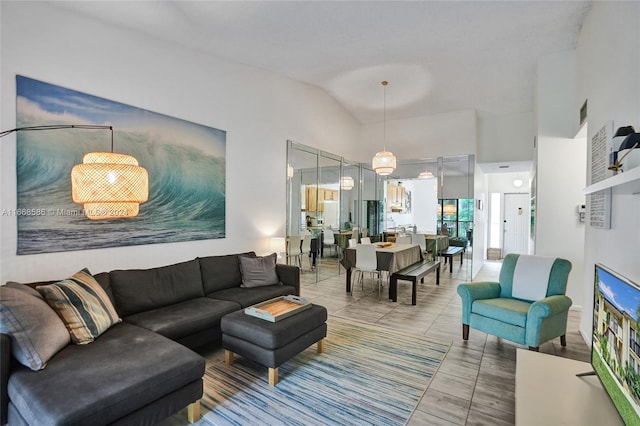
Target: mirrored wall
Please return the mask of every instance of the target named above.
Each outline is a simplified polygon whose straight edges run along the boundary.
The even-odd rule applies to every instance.
[[[418,232],[432,236],[438,245],[434,250],[443,252],[449,245],[464,247],[462,263],[456,255],[453,275],[464,282],[472,279],[473,198],[474,155],[400,161],[392,176],[380,177],[370,168],[370,164],[350,161],[339,156],[288,140],[287,151],[287,238],[303,242],[301,257],[289,258],[289,263],[302,263],[302,282],[317,282],[345,272],[340,265],[341,256],[356,228],[359,236],[368,236],[373,241],[393,241],[396,236]]]
[[[301,256],[302,282],[316,282],[341,273],[340,259],[353,229],[361,229],[369,224],[378,233],[382,228],[382,218],[380,210],[374,208],[380,204],[383,192],[379,190],[382,180],[371,170],[365,169],[363,165],[320,150],[290,141],[287,143],[287,241],[297,241],[297,235],[303,241],[306,234],[311,241],[309,245],[303,244]],[[301,262],[298,258],[290,258],[289,263]],[[298,253],[295,249],[286,252]]]

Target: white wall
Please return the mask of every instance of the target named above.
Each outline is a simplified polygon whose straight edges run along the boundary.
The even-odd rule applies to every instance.
[[[583,312],[590,313],[591,299],[585,300],[583,295],[584,271],[583,265],[585,224],[579,222],[576,207],[584,202],[585,197],[582,192],[585,180],[586,149],[584,140],[576,139],[541,137],[538,144],[537,182],[538,187],[536,205],[537,213],[536,222],[535,255],[561,257],[571,261],[572,267],[567,287],[567,294],[573,301],[572,309],[588,308]]]
[[[477,163],[486,163],[522,161],[529,161],[533,159],[534,135],[534,117],[532,112],[521,113],[498,116],[482,112],[478,112],[478,122],[479,138],[476,159]]]
[[[284,235],[285,211],[286,140],[289,139],[349,158],[356,157],[360,126],[335,100],[319,89],[253,68],[231,64],[202,54],[66,13],[43,2],[1,2],[0,49],[3,55],[0,68],[1,108],[0,129],[15,128],[15,78],[17,74],[227,131],[227,226],[225,239],[104,249],[21,256],[16,255],[16,217],[4,216],[0,218],[1,283],[9,280],[26,281],[63,278],[84,267],[96,272],[119,268],[143,268],[191,259],[197,256],[232,253],[247,250],[268,251],[270,235]],[[0,145],[1,209],[16,208],[15,134],[3,139]]]
[[[561,257],[571,261],[572,267],[567,286],[567,294],[573,301],[572,309],[581,309],[585,303],[583,295],[584,224],[579,222],[576,210],[577,205],[585,203],[582,191],[586,184],[585,166],[586,162],[586,145],[584,140],[572,139],[577,129],[575,125],[579,110],[574,108],[576,96],[576,55],[574,51],[566,51],[545,56],[539,59],[536,96],[537,106],[537,145],[536,174],[537,178],[535,240],[535,255]],[[585,302],[590,306],[590,301]]]
[[[486,252],[488,237],[489,198],[488,177],[476,163],[474,174],[474,195],[475,199],[474,214],[472,256],[472,280],[481,269],[486,258]],[[482,209],[478,209],[478,200],[482,201]]]
[[[425,116],[399,120],[387,120],[386,127],[386,149],[394,153],[398,160],[426,158],[436,158],[442,156],[450,156],[472,154],[476,153],[477,123],[475,111],[469,110],[429,116]],[[384,137],[382,119],[380,123],[362,125],[361,135],[358,156],[353,158],[363,162],[370,162],[375,153],[382,150]]]
[[[584,101],[588,98],[588,141],[609,120],[613,120],[615,128],[625,125],[633,125],[637,132],[640,127],[640,2],[594,2],[581,30],[576,51],[577,93],[573,110],[577,111]],[[640,284],[640,263],[637,258],[640,251],[640,194],[614,194],[612,202],[612,224],[609,230],[596,229],[587,225],[585,229],[585,247],[583,273],[583,298],[586,305],[593,299],[593,269],[595,263],[600,262]],[[586,308],[581,316],[581,334],[590,342],[592,315]]]

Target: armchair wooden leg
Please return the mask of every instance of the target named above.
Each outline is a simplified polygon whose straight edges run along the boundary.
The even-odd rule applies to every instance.
[[[561,344],[564,348],[566,345],[566,335],[561,335],[560,338]]]
[[[463,328],[462,327],[463,340],[468,340],[469,336],[469,325],[467,324],[462,324]]]
[[[539,352],[539,347],[533,347],[529,346],[529,350],[532,351]]]

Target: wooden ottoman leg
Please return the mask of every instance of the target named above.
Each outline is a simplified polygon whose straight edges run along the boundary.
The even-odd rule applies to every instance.
[[[278,369],[277,367],[275,368],[269,368],[268,372],[269,380],[269,385],[274,386],[278,383]]]
[[[317,353],[323,353],[325,349],[325,338],[321,339],[317,342]]]
[[[225,351],[224,358],[225,364],[230,365],[234,364],[233,363],[233,359],[234,355],[232,351],[226,350]]]
[[[188,421],[192,424],[196,422],[200,419],[200,400],[188,405],[187,412]]]

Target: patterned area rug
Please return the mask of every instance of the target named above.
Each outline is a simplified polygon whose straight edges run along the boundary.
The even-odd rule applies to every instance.
[[[408,420],[450,347],[450,343],[434,341],[423,336],[403,333],[391,329],[330,318],[324,354],[317,354],[315,344],[278,368],[280,381],[275,387],[268,386],[268,369],[236,355],[233,366],[226,366],[221,358],[206,369],[202,407],[208,410],[199,424],[234,425],[402,425]]]

